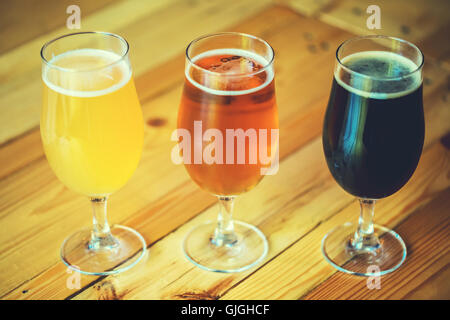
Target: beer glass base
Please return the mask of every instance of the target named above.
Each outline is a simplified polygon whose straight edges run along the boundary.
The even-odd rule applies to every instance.
[[[352,223],[346,223],[329,232],[322,240],[322,252],[326,260],[334,267],[340,271],[350,274],[360,276],[381,276],[389,273],[400,267],[405,260],[407,252],[405,244],[401,237],[395,232],[382,226],[374,225],[374,232],[379,238],[380,245],[377,250],[357,251],[352,248],[349,244],[357,229],[357,225]]]
[[[237,241],[231,245],[217,246],[211,242],[218,221],[211,221],[198,226],[191,230],[187,235],[183,244],[183,250],[188,260],[198,267],[208,271],[228,273],[240,272],[251,268],[262,262],[268,252],[268,243],[263,233],[256,227],[240,221],[234,221],[234,230],[237,237]]]
[[[93,249],[89,246],[91,238],[92,229],[88,228],[83,229],[73,234],[65,240],[61,248],[61,257],[64,263],[71,269],[83,274],[92,275],[105,275],[118,274],[131,268],[137,264],[146,255],[146,243],[143,237],[136,231],[128,227],[117,225],[112,225],[110,230],[117,243],[112,248]]]

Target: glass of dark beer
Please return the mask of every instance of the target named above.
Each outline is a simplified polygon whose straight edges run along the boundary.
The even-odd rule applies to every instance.
[[[188,233],[183,244],[183,249],[186,256],[192,263],[206,270],[218,272],[238,272],[253,267],[264,259],[268,251],[268,243],[263,233],[256,227],[247,223],[233,220],[232,216],[235,198],[240,195],[254,188],[266,174],[271,174],[278,163],[278,117],[275,93],[273,61],[275,52],[266,41],[250,35],[230,32],[202,36],[191,42],[186,51],[185,82],[178,115],[178,132],[187,132],[191,138],[188,149],[181,149],[183,155],[185,168],[192,179],[202,189],[218,197],[220,210],[217,220],[200,224]]]
[[[422,91],[422,68],[424,61],[423,53],[413,44],[397,38],[382,36],[367,36],[346,40],[337,50],[333,83],[324,122],[323,135],[323,146],[327,164],[334,178],[343,189],[359,199],[361,210],[358,224],[347,223],[332,230],[322,239],[322,251],[327,261],[340,271],[361,276],[383,275],[396,270],[406,258],[406,247],[401,237],[392,230],[373,224],[374,207],[376,200],[392,195],[406,184],[417,167],[424,142],[424,119]]]

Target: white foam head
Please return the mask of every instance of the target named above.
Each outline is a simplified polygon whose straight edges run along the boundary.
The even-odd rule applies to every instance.
[[[271,83],[274,77],[274,73],[272,65],[267,68],[254,72],[266,72],[267,76],[264,83],[254,88],[243,90],[237,90],[233,91],[225,90],[220,90],[209,88],[201,84],[196,81],[191,77],[189,72],[192,67],[189,63],[186,64],[185,73],[186,79],[188,79],[191,84],[204,91],[215,95],[230,96],[243,95],[259,91]],[[191,59],[193,64],[198,60],[209,56],[224,55],[240,56],[251,59],[259,64],[264,67],[271,63],[266,58],[253,52],[241,49],[216,49],[212,50],[206,51],[198,55]],[[221,75],[226,76],[233,76],[232,74],[220,73]],[[204,71],[213,73],[215,72],[206,70]]]
[[[131,69],[129,65],[128,60],[113,52],[99,49],[79,49],[69,51],[53,57],[48,63],[43,65],[42,79],[49,88],[64,95],[79,97],[94,97],[108,94],[119,89],[129,82],[132,75]],[[98,79],[105,78],[103,79],[113,80],[111,73],[112,67],[121,75],[119,80],[108,87],[97,90],[78,90],[70,88],[70,83],[76,77],[84,77],[82,81],[89,81],[95,77]],[[56,64],[60,60],[72,57],[93,57],[105,61],[104,67],[100,66],[98,67],[81,69],[61,67]],[[56,73],[59,81],[67,85],[56,84],[51,81],[50,73]]]
[[[338,64],[335,70],[334,77],[339,84],[347,90],[356,94],[367,98],[382,99],[389,99],[403,96],[415,90],[421,85],[422,81],[421,72],[418,70],[419,66],[411,60],[403,56],[396,53],[385,51],[365,51],[351,54],[341,59],[341,65]],[[362,61],[367,61],[371,60],[388,61],[393,62],[404,69],[407,73],[403,75],[393,76],[385,75],[355,72],[349,65],[351,61]],[[341,67],[343,64],[346,68]]]

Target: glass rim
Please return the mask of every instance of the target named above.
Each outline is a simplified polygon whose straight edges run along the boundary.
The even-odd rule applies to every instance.
[[[113,66],[123,61],[127,56],[129,52],[129,43],[121,36],[113,33],[101,31],[85,31],[79,32],[65,34],[48,41],[41,47],[40,53],[42,61],[47,67],[56,69],[61,71],[68,72],[90,72],[94,71],[99,70]],[[125,51],[123,54],[117,55],[121,57],[120,58],[110,63],[108,63],[103,66],[96,67],[88,69],[79,70],[62,67],[55,65],[49,61],[44,57],[44,50],[53,43],[64,38],[80,35],[86,35],[88,34],[93,34],[106,36],[113,37],[119,39],[125,46]]]
[[[397,37],[381,35],[366,35],[364,36],[359,36],[348,39],[341,43],[338,47],[336,51],[336,59],[340,67],[346,71],[350,73],[355,74],[360,77],[367,78],[374,80],[386,80],[390,81],[397,80],[401,80],[414,74],[421,70],[423,67],[425,59],[423,52],[414,44],[406,40]],[[406,44],[414,49],[418,53],[421,60],[420,61],[419,65],[410,59],[406,57],[407,59],[412,61],[417,67],[413,70],[401,76],[387,76],[381,77],[377,76],[372,76],[358,72],[353,70],[349,67],[344,64],[339,57],[340,50],[346,45],[352,42],[366,39],[388,39],[392,40]],[[363,50],[359,52],[364,52]],[[394,53],[396,52],[390,51]]]
[[[190,42],[185,51],[186,57],[190,64],[197,69],[208,74],[219,76],[233,77],[236,76],[240,77],[247,76],[252,76],[261,73],[265,71],[273,65],[274,60],[275,56],[275,52],[272,46],[265,40],[256,36],[240,32],[220,32],[216,33],[212,33],[203,35],[196,38]],[[226,35],[232,35],[241,36],[254,39],[259,41],[263,43],[269,50],[271,54],[270,60],[259,70],[246,73],[230,74],[217,72],[209,70],[198,65],[193,61],[189,53],[189,49],[196,43],[202,40],[213,37],[218,36],[223,36]]]

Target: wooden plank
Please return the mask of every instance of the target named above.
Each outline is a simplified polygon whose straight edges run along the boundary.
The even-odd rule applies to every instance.
[[[320,247],[323,236],[333,228],[348,221],[357,222],[360,205],[355,201],[337,214],[325,220],[316,228],[301,237],[269,263],[263,266],[247,279],[224,293],[222,299],[298,299],[336,272],[334,268],[327,263],[322,255]],[[378,203],[376,211],[375,222],[392,228],[423,204],[428,202],[440,192],[446,189],[450,184],[449,172],[450,168],[450,153],[440,143],[436,143],[423,154],[418,168],[412,178],[402,190]]]
[[[441,27],[447,24],[449,20],[448,13],[450,6],[449,2],[444,0],[433,0],[424,2],[419,0],[399,0],[395,1],[383,0],[372,1],[368,0],[346,0],[342,1],[336,1],[323,12],[321,13],[320,18],[324,21],[331,24],[354,32],[358,34],[387,34],[393,36],[400,37],[409,41],[416,43],[437,31]],[[371,30],[367,28],[367,18],[371,15],[365,11],[371,5],[375,5],[379,6],[381,14],[381,29],[375,29]]]
[[[168,0],[157,0],[151,1],[132,0],[114,3],[84,18],[82,22],[82,30],[106,30],[124,35],[131,45],[130,55],[135,75],[139,75],[163,62],[172,58],[182,51],[190,40],[204,33],[223,30],[256,13],[270,4],[270,0],[261,0],[256,3],[250,0],[234,1],[224,6],[222,1],[216,0],[206,1]],[[30,52],[38,53],[43,44],[61,34],[68,33],[65,28],[60,28],[30,41],[19,47],[0,56],[0,143],[7,141],[37,126],[39,122],[41,80],[41,66],[39,58],[29,60]]]
[[[291,64],[292,59],[296,57],[291,57],[285,59],[281,62],[277,63],[277,67],[282,70],[277,74],[278,78],[277,82],[278,88],[280,106],[284,106],[280,111],[281,118],[290,120],[282,120],[286,125],[287,130],[282,130],[282,140],[283,144],[282,153],[289,154],[291,146],[295,146],[295,140],[302,144],[309,141],[309,137],[317,135],[320,131],[323,111],[328,93],[327,90],[314,91],[315,84],[310,82],[309,87],[306,75],[312,70],[306,69],[292,80],[288,81],[283,80],[288,76],[292,76],[291,73],[282,72],[283,70],[296,69],[300,69],[300,66],[310,59],[313,53],[304,50],[307,54],[298,58],[297,66]],[[167,92],[164,98],[154,100],[144,105],[144,110],[146,114],[147,123],[153,119],[165,119],[167,122],[165,126],[174,127],[176,110],[169,116],[167,106],[170,105],[177,105],[179,97],[179,86],[172,90],[174,91]],[[154,137],[145,139],[157,144],[164,143],[171,132],[167,130],[162,133],[160,128],[149,127],[149,131],[161,138],[156,139]],[[325,62],[324,68],[315,72],[320,75],[320,79],[327,79],[329,71],[325,68],[332,68],[332,52],[324,53],[329,56],[329,61]],[[157,83],[158,79],[157,73],[149,72],[149,74],[154,74],[154,77],[146,76],[143,83],[137,86],[143,89],[148,88],[153,88],[153,84]],[[303,99],[297,103],[297,95],[291,93],[297,90],[297,85],[301,86],[305,92],[309,91],[311,99]],[[291,50],[286,45],[286,41],[276,45],[277,52],[281,55],[290,54]],[[56,245],[52,250],[57,250],[57,247],[64,236],[70,233],[68,229],[65,233],[61,233],[58,238],[51,241]],[[85,217],[85,221],[88,221],[89,209],[82,198],[78,202],[78,206],[84,206]],[[142,198],[141,204],[137,204],[135,209],[124,207],[120,209],[131,213],[135,210],[139,210],[139,206],[145,206],[145,200]],[[307,27],[303,24],[290,26],[295,29],[287,34],[293,33],[297,28],[301,30]],[[139,169],[137,174],[147,175],[152,181],[155,177],[149,176],[146,171]],[[166,80],[169,87],[176,81],[181,82],[181,76],[176,80]],[[267,34],[270,38],[271,43],[274,41],[279,41],[280,36],[274,37]],[[300,51],[306,46],[307,42],[300,44],[296,49]],[[313,65],[312,68],[317,68],[317,65],[321,64],[323,60],[320,58],[316,65]],[[27,173],[23,177],[23,184],[27,184]],[[322,95],[322,98],[315,98],[315,92]],[[279,18],[279,23],[288,20],[285,15],[285,19]],[[285,134],[288,132],[297,132],[298,134],[291,135]],[[169,154],[169,147],[160,153],[162,154],[165,152]],[[440,81],[437,81],[429,85],[432,87]],[[180,177],[180,172],[176,171],[175,176]],[[46,174],[53,177],[51,170]],[[267,33],[274,26],[268,26]],[[176,61],[183,61],[181,55]],[[146,169],[151,173],[151,165]],[[64,211],[73,212],[72,209],[65,209]],[[147,200],[154,199],[151,194]],[[128,194],[136,194],[136,191],[133,191]],[[253,25],[253,21],[249,21],[249,25]],[[182,62],[176,62],[176,64],[182,65]],[[270,17],[264,16],[265,21]],[[276,11],[277,17],[281,13]],[[81,221],[77,221],[78,225],[81,225]],[[140,183],[143,188],[145,188],[144,184]],[[72,220],[69,225],[74,225]],[[317,30],[317,24],[313,26]],[[168,65],[174,65],[171,61]],[[157,90],[165,90],[163,87]],[[111,199],[114,201],[116,195]],[[297,112],[304,109],[304,112]],[[164,170],[162,174],[167,174]],[[174,188],[176,186],[169,183]],[[53,257],[53,261],[58,258]],[[152,165],[159,162],[155,161]],[[58,214],[56,211],[52,214]],[[146,110],[150,110],[148,114]],[[299,127],[303,129],[299,131]],[[258,29],[258,26],[253,27]],[[263,29],[262,33],[266,32]],[[165,69],[162,66],[161,70]],[[146,81],[149,81],[147,86]],[[43,165],[46,165],[44,160]],[[271,14],[274,15],[273,11]]]
[[[0,182],[0,192],[2,220],[1,229],[9,232],[2,232],[0,238],[5,241],[1,249],[0,268],[9,274],[0,275],[1,290],[5,290],[16,283],[21,283],[59,261],[58,249],[64,238],[75,230],[90,224],[91,214],[88,201],[64,187],[51,170],[45,158],[41,158],[18,172],[9,176]],[[151,221],[153,213],[157,216],[158,212],[149,212],[149,204],[160,208],[161,204],[155,201],[164,196],[163,204],[173,197],[175,190],[189,180],[182,166],[172,166],[170,158],[171,145],[167,143],[176,120],[173,112],[167,125],[159,127],[146,127],[145,147],[140,166],[128,184],[110,199],[109,221],[113,222],[124,221],[127,216],[138,215]],[[166,218],[162,217],[161,228],[162,232],[169,232],[185,220],[172,219],[166,224]],[[160,116],[165,112],[160,108],[154,109],[144,108],[145,120]],[[144,235],[148,242],[156,241],[155,231]],[[212,199],[204,195],[199,202],[200,207]],[[179,97],[179,88],[170,93],[171,100]],[[180,191],[186,192],[195,185],[191,182]],[[182,219],[188,219],[194,213],[183,212]],[[161,100],[168,102],[166,98]],[[38,253],[39,259],[35,258]]]
[[[291,278],[286,281],[290,283],[305,272],[315,279],[320,279],[324,271],[316,268],[317,260],[324,260],[319,250],[311,252],[311,248],[318,247],[310,243],[312,239],[302,240],[311,234],[315,234],[314,240],[320,245],[322,233],[317,236],[316,227],[326,223],[330,227],[328,220],[335,221],[334,214],[342,208],[346,208],[338,216],[348,218],[350,211],[353,215],[351,220],[356,220],[357,216],[353,199],[339,188],[326,171],[326,166],[320,155],[321,144],[319,138],[286,159],[281,165],[279,174],[266,180],[250,194],[243,196],[237,207],[236,216],[258,226],[268,238],[270,245],[267,263],[259,269],[231,275],[206,272],[190,265],[179,251],[173,249],[180,245],[188,230],[202,221],[213,219],[216,214],[216,208],[209,209],[154,245],[151,253],[154,260],[149,260],[141,273],[135,273],[124,276],[107,277],[92,287],[88,288],[74,298],[79,299],[111,298],[110,291],[111,285],[122,299],[219,299],[274,299],[285,298],[279,294],[285,290],[280,281],[280,270],[289,270],[289,263],[279,257],[288,251],[298,273],[293,275],[289,272]],[[394,225],[416,208],[429,200],[438,192],[450,185],[449,177],[436,180],[443,168],[448,173],[450,169],[449,154],[438,144],[428,151],[416,176],[405,190],[379,209],[381,218],[377,220],[383,224]],[[296,258],[292,257],[293,247],[300,250],[296,253],[307,250],[309,255]],[[300,284],[299,291],[310,291],[314,282]],[[258,276],[263,269],[266,276],[263,280]],[[254,293],[252,285],[257,286],[261,290]],[[159,279],[157,274],[165,273],[164,279]],[[440,164],[432,170],[431,162]],[[226,293],[231,287],[230,296]],[[255,204],[255,197],[260,200]],[[272,271],[266,274],[268,268]]]
[[[9,142],[2,145],[0,149],[0,180],[14,172],[28,165],[32,162],[44,157],[44,153],[41,140],[39,128],[36,128]],[[182,81],[182,75],[179,74],[179,70],[183,70],[185,61],[184,55],[180,55],[167,63],[165,63],[154,68],[135,78],[135,82],[140,101],[143,106],[147,101],[179,85]],[[149,126],[155,126],[151,123],[157,118],[151,118],[147,120]],[[165,74],[167,76],[160,77],[161,74]]]
[[[450,44],[447,39],[450,29],[450,19],[448,15],[450,8],[450,2],[443,0],[432,0],[428,1],[414,0],[398,0],[394,1],[386,0],[323,0],[319,1],[301,0],[279,0],[278,2],[288,6],[305,15],[313,15],[327,23],[359,35],[372,34],[380,34],[394,36],[413,42],[420,47],[428,58],[432,57],[446,64],[447,71],[450,61]],[[368,29],[366,21],[371,14],[365,12],[370,5],[376,5],[380,7],[381,15],[381,29]]]
[[[450,269],[448,265],[442,269],[438,271],[433,275],[424,283],[413,290],[404,296],[404,299],[415,300],[433,299],[434,300],[450,300],[450,291],[448,283],[448,279],[450,278]]]
[[[36,129],[31,132],[25,134],[18,138],[18,139],[5,144],[0,149],[0,180],[12,173],[28,165],[34,161],[44,156],[40,133],[39,130]]]
[[[450,299],[450,290],[447,284],[441,284],[442,279],[448,279],[448,272],[450,264],[450,219],[449,215],[450,201],[450,189],[447,189],[425,206],[418,210],[399,225],[396,230],[403,238],[407,245],[408,257],[404,265],[394,273],[380,278],[380,289],[367,289],[367,278],[354,277],[338,272],[324,282],[307,295],[304,299],[400,299],[420,297],[422,299]]]
[[[325,169],[326,165],[321,154],[321,139],[317,138],[312,142],[287,158],[281,163],[279,174],[266,177],[258,187],[247,194],[240,197],[236,205],[235,218],[257,225],[268,238],[270,246],[268,260],[283,250],[300,235],[307,232],[331,214],[351,202],[351,198],[335,187],[330,175]],[[127,299],[217,299],[228,288],[248,276],[250,272],[245,272],[231,275],[206,272],[193,266],[186,260],[181,251],[181,244],[187,232],[193,227],[207,220],[214,220],[217,214],[217,205],[197,216],[151,247],[151,258],[146,265],[145,271],[121,277],[106,278],[94,286],[88,288],[74,298],[79,299],[109,297],[104,288],[104,282],[113,285],[117,294]],[[157,277],[162,271],[165,275],[163,280]],[[114,286],[114,281],[120,284]]]
[[[329,83],[324,73],[316,73],[324,70],[331,77],[332,63],[330,69],[318,67],[319,63],[326,63],[329,67],[331,60],[322,60],[316,64],[304,63],[304,65],[294,65],[297,54],[305,54],[305,57],[315,58],[317,52],[320,57],[322,51],[331,52],[337,47],[336,42],[330,43],[321,33],[305,31],[307,26],[302,26],[301,32],[302,36],[298,38],[298,30],[286,36],[298,39],[295,43],[290,42],[291,50],[283,50],[281,58],[277,52],[277,85],[279,105],[283,106],[293,100],[307,99],[308,105],[323,105],[328,97],[321,95],[321,101],[315,93],[321,91],[315,90],[308,92],[302,88],[308,88],[308,84],[311,80],[317,83]],[[433,124],[427,132],[427,139],[435,140],[443,131],[445,135],[447,124],[450,120],[450,109],[446,107],[450,98],[447,81],[449,72],[437,63],[427,60],[424,69],[425,82],[424,89],[424,98],[426,117]],[[40,135],[37,129],[25,134],[21,138],[11,142],[0,149],[0,179],[8,174],[17,170],[44,155],[40,141]],[[145,101],[180,82],[181,77],[178,73],[184,66],[184,57],[180,55],[166,63],[162,63],[136,77],[136,84],[141,102]],[[292,22],[295,16],[282,21],[283,15],[272,14],[268,19],[268,27],[260,35],[265,38],[275,31],[288,27]],[[305,77],[303,73],[288,71],[308,67],[309,76]],[[292,121],[286,127],[286,131],[295,129],[300,124]],[[290,86],[285,86],[284,82],[297,83],[298,90],[290,90]],[[294,64],[287,61],[287,59],[294,59]],[[330,55],[325,55],[325,59],[332,59]],[[283,117],[283,108],[279,111]],[[164,77],[157,76],[164,73]],[[233,28],[238,32],[239,28]],[[301,125],[307,125],[304,121]],[[441,127],[435,129],[435,125]],[[280,60],[283,60],[283,67]],[[20,153],[20,157],[15,156]]]
[[[304,50],[305,42],[298,43],[293,52],[288,45],[289,38],[284,38],[285,34],[291,35],[307,27],[315,28],[319,37],[334,36],[330,43],[335,46],[349,35],[343,33],[335,34],[334,29],[314,20],[301,19],[289,10],[276,8],[266,11],[242,24],[238,30],[259,35],[264,34],[277,51],[278,56],[284,56],[277,65],[278,100],[280,107],[280,122],[282,127],[286,125],[295,129],[290,136],[287,130],[282,130],[281,145],[281,157],[284,157],[319,134],[321,129],[323,113],[329,89],[324,90],[306,79],[311,67],[316,69],[315,76],[319,79],[326,79],[326,83],[331,83],[330,76],[333,63],[333,52],[322,50],[315,54]],[[171,88],[172,82],[168,81],[169,90],[162,89],[162,94],[150,99],[143,105],[145,121],[152,123],[151,119],[164,119],[164,125],[158,127],[148,126],[146,130],[145,149],[141,164],[132,180],[119,192],[112,197],[110,221],[123,221],[128,217],[162,197],[170,197],[170,192],[187,181],[193,185],[181,166],[172,166],[170,159],[171,145],[167,143],[176,124],[177,107],[179,102],[183,72],[167,74],[168,78],[178,79],[178,84]],[[55,197],[58,193],[71,195],[58,182],[44,160],[34,163],[4,180],[0,186],[5,192],[0,198],[15,198],[4,205],[8,210],[3,225],[13,226],[22,216],[25,220],[32,211],[42,211],[46,214],[41,216],[41,220],[17,227],[5,240],[20,246],[21,234],[33,229],[36,225],[44,223],[48,224],[47,219],[58,220],[58,229],[60,233],[50,235],[52,244],[46,254],[41,254],[39,262],[41,270],[57,261],[59,257],[49,252],[56,252],[59,245],[70,232],[68,225],[72,230],[81,226],[83,221],[89,221],[89,210],[84,199],[75,198],[71,204],[58,201]],[[31,249],[23,248],[20,255],[11,260],[22,268],[22,273],[7,274],[6,264],[0,262],[0,268],[5,270],[4,279],[12,283],[21,283],[36,275],[26,261],[34,255]],[[46,178],[54,180],[56,190],[46,192],[55,195],[44,200],[30,188],[27,178],[33,171],[40,171]],[[13,183],[17,185],[16,189],[25,190],[34,196],[19,199],[8,194],[6,186]],[[298,86],[310,92],[309,99],[293,99],[292,91],[296,92]],[[154,73],[154,77],[146,76],[142,80],[149,85],[141,84],[137,86],[144,89],[157,82],[161,75]],[[279,25],[286,25],[282,33],[268,33]],[[304,71],[301,67],[314,56],[318,57]],[[36,236],[36,245],[42,245],[42,242],[51,240]],[[84,208],[85,212],[83,217],[73,216],[80,208]],[[169,232],[178,225],[171,224],[164,231]],[[152,230],[141,231],[151,239]],[[300,72],[294,75],[288,70],[297,68]],[[198,213],[185,208],[188,216]],[[57,219],[60,211],[65,211],[66,215]],[[123,203],[123,207],[118,208],[116,203]],[[157,182],[164,180],[164,184],[160,186]],[[42,204],[52,201],[42,209]],[[30,212],[22,209],[29,206]],[[302,127],[301,122],[310,124]],[[126,200],[129,196],[136,201]],[[56,209],[52,203],[57,200]],[[63,287],[58,282],[55,286]],[[181,55],[178,59],[185,60]],[[205,194],[197,189],[200,194]]]
[[[271,256],[277,256],[320,222],[327,219],[350,200],[330,177],[324,164],[319,139],[311,141],[320,134],[323,114],[331,82],[334,48],[350,35],[311,19],[306,19],[281,8],[272,8],[232,29],[261,35],[274,46],[277,52],[277,91],[280,110],[281,138],[282,169],[285,173],[279,177],[265,179],[259,187],[245,196],[237,206],[238,212],[251,212],[241,218],[259,224],[269,236],[273,249]],[[202,220],[216,215],[216,207],[209,208],[214,201],[192,183],[182,168],[171,166],[169,136],[176,124],[176,111],[181,91],[182,69],[185,58],[172,48],[179,55],[163,65],[160,60],[154,69],[145,69],[136,80],[147,124],[144,156],[140,167],[127,186],[112,197],[111,204],[110,221],[119,221],[138,229],[152,245],[149,260],[141,269],[125,274],[118,278],[108,277],[82,292],[77,298],[146,298],[151,297],[174,298],[217,298],[242,281],[247,275],[231,276],[207,274],[191,267],[176,249],[187,229]],[[1,295],[10,292],[3,298],[64,298],[77,293],[64,285],[68,276],[56,253],[63,238],[90,220],[88,202],[67,190],[56,179],[43,158],[33,159],[32,155],[30,161],[6,170],[0,185],[0,226],[4,232],[0,232],[0,283]],[[431,79],[425,85],[426,101],[427,139],[428,145],[447,132],[449,123],[441,120],[448,116],[448,109],[440,95],[446,95],[446,74],[433,64]],[[394,221],[440,191],[447,182],[442,180],[426,181],[418,188],[421,199],[411,194],[408,209],[396,208]],[[29,136],[25,135],[5,146],[23,151]],[[425,170],[440,170],[445,167],[436,154]],[[296,43],[290,40],[302,34],[303,30],[314,30],[313,38],[301,37]],[[0,151],[0,163],[12,158],[15,152],[3,153],[3,147]],[[82,276],[82,285],[89,285],[98,278]],[[202,211],[203,213],[179,229],[178,227]],[[169,276],[160,280],[160,273],[166,274],[167,269]],[[355,212],[348,209],[349,217],[355,217]],[[38,186],[29,181],[40,181]],[[160,74],[165,71],[165,76],[161,79]],[[5,153],[10,158],[1,158]],[[316,217],[309,212],[318,212]],[[392,206],[398,206],[394,200]]]
[[[308,93],[304,88],[309,89],[307,73],[315,74],[319,72],[314,80],[318,83],[327,83],[326,77],[329,71],[321,67],[316,71],[311,70],[318,67],[318,63],[301,73],[301,78],[296,71],[295,75],[281,70],[303,67],[299,64],[295,65],[286,61],[276,61],[278,101],[280,107],[280,115],[286,119],[284,130],[281,132],[282,140],[299,138],[292,135],[286,134],[301,126],[307,126],[313,133],[318,134],[322,128],[314,124],[322,122],[323,107],[326,103],[327,95],[318,90]],[[447,107],[450,96],[447,83],[447,77],[449,73],[438,64],[427,60],[424,69],[424,95],[425,117],[427,122],[426,139],[426,145],[444,135],[450,130],[448,123],[450,122],[450,108]],[[175,58],[148,71],[136,78],[136,85],[141,103],[147,108],[146,102],[159,95],[180,85],[183,76],[179,72],[184,66],[184,55],[180,55]],[[40,158],[44,157],[39,130],[35,129],[4,145],[0,149],[0,179],[24,167]],[[291,113],[287,112],[285,117],[284,105],[289,105],[298,100],[302,100],[302,108],[310,108],[302,118],[291,117]],[[318,47],[322,40],[316,41],[305,40],[296,50],[305,50],[312,43]],[[160,118],[152,117],[147,120],[149,126],[159,119],[166,119],[164,114]],[[328,68],[332,68],[331,60],[324,62]],[[284,45],[280,43],[281,53],[288,52],[282,49]],[[299,139],[309,139],[307,135]],[[161,79],[160,74],[167,75]],[[297,86],[299,90],[291,90]],[[289,142],[288,146],[296,145]],[[306,61],[307,56],[301,60]],[[327,55],[328,59],[334,59]],[[291,152],[286,150],[281,152]],[[177,103],[175,99],[173,103]]]
[[[299,221],[294,224],[292,222],[292,212],[297,204],[311,198],[311,206],[319,204],[325,205],[325,195],[322,190],[330,187],[331,179],[328,172],[322,169],[324,165],[323,160],[320,166],[315,166],[310,163],[303,163],[298,166],[308,174],[301,174],[293,165],[287,170],[280,167],[280,172],[284,171],[284,175],[279,175],[265,179],[258,188],[252,191],[253,195],[243,196],[236,205],[236,217],[245,221],[256,222],[265,227],[267,233],[272,228],[271,239],[284,239],[295,238],[298,228],[306,228],[311,224],[318,223],[313,220],[303,224]],[[174,232],[165,237],[151,246],[149,260],[142,269],[128,273],[111,279],[119,279],[120,284],[125,284],[128,277],[133,281],[144,281],[141,285],[148,281],[156,281],[160,284],[149,286],[157,290],[160,285],[164,286],[194,267],[186,261],[181,252],[181,242],[188,229],[204,220],[214,219],[217,214],[217,206],[213,206],[197,217],[189,221]],[[179,213],[180,215],[185,216],[181,211],[197,211],[192,206],[188,207],[180,201],[165,201],[159,208],[151,208],[161,216],[165,215],[166,225],[173,219],[172,215]],[[148,217],[137,225],[140,217],[134,217],[127,221],[127,225],[138,228],[144,235],[154,233],[155,228],[164,228],[164,224],[150,224]],[[15,291],[11,297],[17,298],[22,290],[28,290],[26,297],[35,298],[43,298],[51,292],[34,291],[37,281],[34,280]],[[60,294],[70,292],[64,285],[67,277],[62,271],[59,275],[60,279],[52,279],[50,286],[55,290],[50,297],[63,298]],[[316,139],[315,143],[307,148],[302,154],[309,157],[313,156],[315,161],[320,161],[321,157],[319,152],[321,147],[319,139]],[[341,191],[337,190],[333,196],[328,193],[326,197],[336,199],[331,207],[342,206],[350,198],[343,196]],[[281,215],[276,215],[270,219],[280,205],[285,205],[285,213]],[[141,295],[147,298],[155,297],[159,292],[146,292]],[[199,202],[206,194],[196,189],[198,196],[195,201]],[[303,155],[298,155],[290,161],[297,164]],[[46,272],[45,276],[39,279],[43,284],[50,275]],[[328,179],[328,183],[321,184],[316,187],[317,182],[324,179]],[[95,289],[91,294],[104,295],[108,293],[99,292]],[[296,190],[295,195],[286,191],[291,188]],[[163,272],[165,276],[163,280],[156,275]],[[272,244],[271,250],[281,250]],[[289,229],[280,227],[285,224],[290,225]],[[135,283],[131,285],[127,284],[124,288],[134,287]],[[117,294],[123,294],[120,290],[116,287]],[[298,199],[298,194],[306,194]],[[288,181],[284,181],[288,177],[293,177]],[[275,185],[278,191],[272,190]],[[295,180],[293,172],[297,172]],[[174,200],[181,198],[173,196]],[[200,272],[204,277],[206,272]],[[115,281],[108,278],[105,281]],[[301,175],[304,179],[297,179]],[[321,219],[319,215],[314,219]],[[256,206],[255,201],[260,201]],[[320,197],[314,201],[314,197]],[[174,206],[180,208],[174,210]],[[168,207],[163,210],[164,205]]]
[[[0,2],[0,40],[0,54],[12,49],[33,39],[51,31],[59,27],[64,27],[69,16],[66,12],[68,6],[73,5],[78,5],[81,9],[81,15],[82,19],[92,13],[118,0],[99,0],[95,1],[81,0],[49,0],[45,1],[35,0],[8,0]]]
[[[63,27],[37,37],[30,41],[0,56],[0,143],[7,141],[37,126],[39,121],[41,94],[41,62],[38,54],[43,44],[63,34],[73,32]],[[83,18],[80,31],[99,30],[118,31],[130,23],[156,11],[170,3],[164,0],[146,1],[133,0],[117,2]],[[29,59],[31,52],[35,53],[35,59]]]
[[[138,229],[149,244],[156,242],[167,234],[193,217],[196,213],[204,210],[215,202],[214,198],[198,191],[198,188],[194,184],[190,184],[181,188],[176,188],[166,196],[153,202],[146,207],[142,207],[126,220],[120,223]],[[6,298],[10,299],[24,298],[31,299],[63,299],[72,294],[74,290],[66,286],[66,282],[69,275],[66,266],[62,263],[55,254],[62,243],[57,243],[51,246],[52,256],[55,258],[51,261],[46,260],[48,268],[36,273],[38,277],[32,277],[26,281],[17,289]],[[91,284],[98,277],[82,275],[80,279],[81,287]],[[135,272],[140,272],[140,266],[132,271]],[[48,254],[40,249],[40,255]],[[186,213],[186,206],[192,209]],[[74,232],[66,228],[65,232]],[[129,196],[129,201],[136,200]],[[153,252],[149,251],[152,258]],[[71,229],[79,228],[77,226]]]
[[[309,16],[314,16],[318,14],[328,6],[333,4],[334,0],[274,0],[274,2],[280,5],[284,5],[291,8],[296,11],[304,15]]]
[[[422,49],[426,56],[426,59],[430,57],[435,58],[441,65],[445,70],[450,71],[450,46],[448,43],[448,36],[450,33],[450,20],[446,24],[437,29],[437,30],[418,42],[418,46]]]

